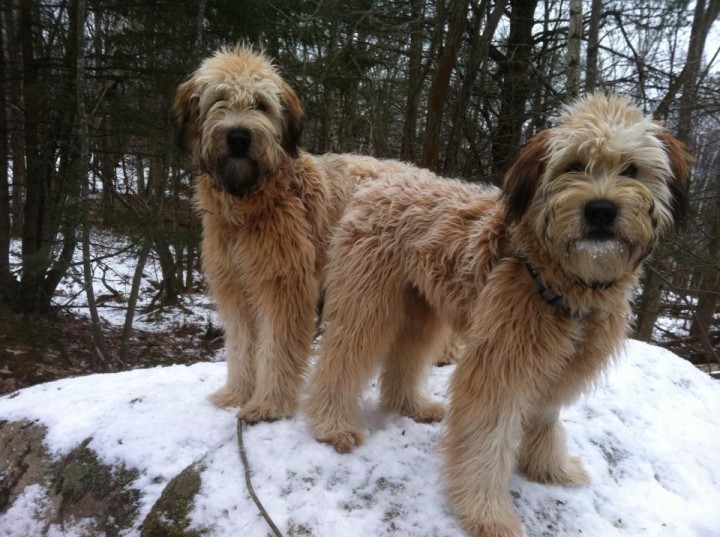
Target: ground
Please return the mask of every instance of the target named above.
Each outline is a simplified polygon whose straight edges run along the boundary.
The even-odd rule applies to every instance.
[[[45,316],[29,316],[17,314],[4,307],[0,307],[0,380],[0,395],[25,387],[43,382],[92,373],[113,372],[157,365],[188,364],[210,360],[222,346],[222,331],[210,322],[199,323],[195,320],[164,325],[161,331],[136,328],[133,333],[128,359],[120,363],[119,356],[121,328],[104,322],[104,334],[108,351],[104,360],[99,358],[93,343],[90,321],[76,312],[57,310]],[[156,309],[155,315],[162,316],[162,312]]]

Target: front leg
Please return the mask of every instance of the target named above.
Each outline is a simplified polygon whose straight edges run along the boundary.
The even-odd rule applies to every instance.
[[[486,384],[479,389],[467,374],[461,360],[452,380],[452,400],[448,417],[445,441],[447,491],[448,499],[461,525],[472,535],[478,537],[521,537],[522,525],[515,512],[509,492],[509,479],[515,464],[517,443],[521,429],[521,407],[508,397],[495,398],[491,387]],[[475,377],[483,385],[484,381]]]
[[[210,400],[219,407],[239,407],[245,404],[252,396],[255,384],[255,350],[257,327],[248,305],[244,290],[236,284],[224,288],[213,294],[218,304],[218,311],[224,326],[227,369],[227,377],[225,385],[220,389],[209,396]]]
[[[520,449],[519,468],[529,479],[542,483],[561,485],[580,485],[590,481],[589,475],[583,466],[579,458],[569,456],[567,452],[565,431],[559,420],[559,410],[555,408],[537,414],[527,421]]]
[[[249,422],[270,421],[291,416],[296,407],[300,390],[306,370],[316,323],[315,311],[318,295],[317,282],[309,271],[299,271],[283,278],[261,283],[255,291],[259,326],[256,353],[256,384],[252,398],[241,410],[239,417]]]
[[[509,479],[517,461],[517,447],[521,437],[524,420],[562,372],[573,352],[576,327],[574,321],[543,301],[538,295],[522,264],[517,260],[506,260],[497,265],[477,301],[464,339],[465,348],[451,379],[450,400],[445,446],[449,501],[463,526],[475,537],[521,537],[522,525],[514,510],[509,492]]]

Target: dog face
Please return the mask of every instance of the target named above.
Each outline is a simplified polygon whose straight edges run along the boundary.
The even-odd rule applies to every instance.
[[[243,46],[238,46],[233,49],[222,49],[206,60],[188,80],[179,86],[174,103],[173,111],[180,130],[179,143],[184,150],[190,152],[202,172],[212,176],[220,188],[235,196],[246,195],[258,187],[288,159],[297,157],[299,140],[303,126],[303,107],[293,90],[283,81],[268,58]]]
[[[530,141],[506,176],[503,189],[509,223],[524,226],[544,253],[559,263],[581,283],[590,287],[608,286],[631,270],[635,270],[661,238],[671,232],[685,211],[691,157],[682,144],[673,138],[657,123],[646,117],[625,98],[595,94],[566,108],[557,127],[543,131]]]

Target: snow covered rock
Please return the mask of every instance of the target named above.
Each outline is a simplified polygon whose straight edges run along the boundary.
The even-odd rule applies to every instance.
[[[204,397],[224,381],[225,367],[223,363],[203,363],[76,378],[40,385],[0,398],[0,536],[117,535],[153,535],[265,536],[270,532],[246,490],[236,438],[235,412],[214,408]],[[515,474],[510,484],[516,507],[529,536],[617,536],[718,537],[720,528],[720,384],[663,349],[630,340],[626,352],[593,391],[562,414],[572,453],[582,457],[594,480],[590,485],[574,488],[539,485]],[[348,456],[313,441],[303,417],[244,428],[244,437],[255,491],[284,536],[464,536],[446,503],[439,478],[441,424],[422,424],[376,411],[376,388],[367,390],[364,412],[369,432],[366,443]],[[429,386],[436,396],[443,398],[452,367],[434,368]]]

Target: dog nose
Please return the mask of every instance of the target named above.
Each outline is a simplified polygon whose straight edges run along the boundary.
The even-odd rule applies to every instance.
[[[612,225],[617,216],[618,208],[614,202],[606,199],[597,199],[587,202],[584,209],[584,213],[587,224],[593,228],[606,228]]]
[[[247,129],[233,129],[227,133],[226,138],[231,157],[246,157],[250,146],[252,136],[251,135],[251,131]]]

